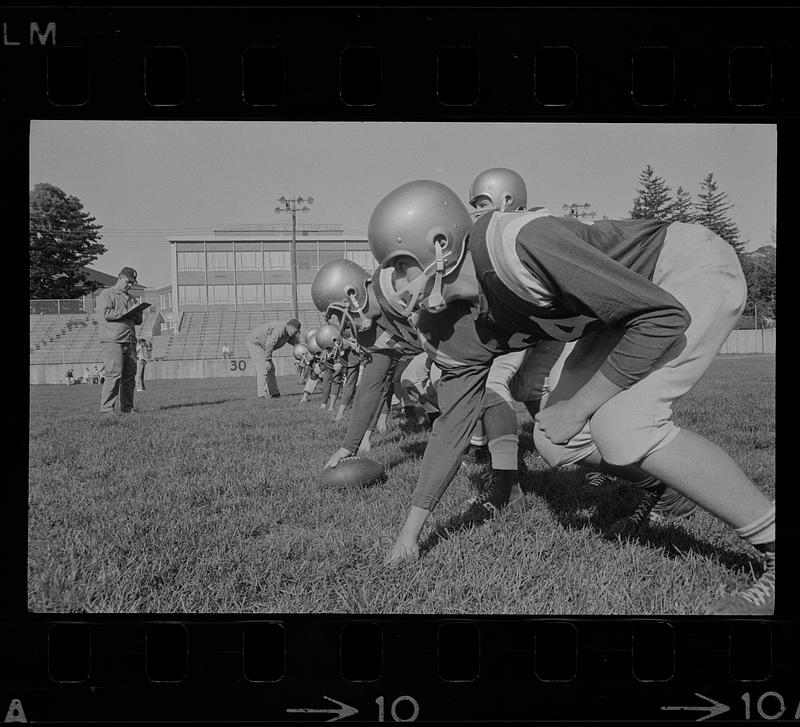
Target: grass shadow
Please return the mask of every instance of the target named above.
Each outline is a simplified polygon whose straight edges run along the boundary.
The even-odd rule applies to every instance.
[[[388,468],[397,466],[411,459],[422,459],[428,441],[422,441],[407,441],[400,445],[398,453],[391,456],[383,461],[385,467]],[[381,444],[385,443],[382,440]]]
[[[641,493],[632,485],[625,483],[597,488],[557,482],[559,471],[541,472],[526,471],[521,477],[523,490],[542,498],[561,526],[569,530],[580,530],[589,528],[605,540],[613,542],[629,541],[646,547],[662,550],[667,558],[684,559],[686,552],[690,551],[698,555],[717,560],[721,566],[731,571],[748,571],[756,560],[743,553],[700,539],[678,525],[678,519],[647,527],[622,539],[611,531],[611,526],[617,519],[633,512],[641,500]],[[586,517],[586,509],[596,509],[592,518]]]
[[[164,405],[159,407],[155,407],[152,411],[165,410],[211,405],[228,403],[231,399],[223,399],[221,400],[190,402],[176,404]]]

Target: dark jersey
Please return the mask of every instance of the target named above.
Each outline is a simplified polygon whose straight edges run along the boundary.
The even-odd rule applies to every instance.
[[[458,455],[466,446],[479,414],[486,379],[492,360],[500,354],[526,347],[514,334],[499,333],[475,321],[470,303],[457,301],[438,314],[420,311],[414,326],[392,309],[376,287],[381,308],[381,317],[375,326],[376,332],[374,344],[370,348],[371,362],[366,365],[357,390],[347,434],[341,446],[351,451],[357,450],[376,406],[380,404],[383,381],[393,360],[405,355],[417,355],[424,350],[442,371],[442,379],[453,379],[448,391],[447,407],[449,419],[458,425],[451,427],[434,427],[428,449],[432,453],[424,458],[421,480],[430,483],[430,490],[421,495],[422,506],[433,507],[458,467]],[[454,451],[455,457],[448,456]]]
[[[551,217],[545,209],[518,213],[487,213],[473,225],[467,244],[472,255],[481,290],[478,310],[461,314],[472,319],[476,334],[492,354],[482,358],[468,337],[448,335],[448,331],[464,331],[469,325],[445,315],[465,310],[454,303],[435,317],[436,331],[421,331],[423,337],[454,360],[451,366],[439,364],[444,369],[438,388],[440,411],[425,453],[412,504],[430,510],[450,483],[442,475],[456,471],[461,444],[471,431],[470,422],[464,415],[465,408],[477,407],[493,356],[548,340],[572,341],[601,326],[626,332],[601,369],[612,382],[626,388],[642,378],[679,343],[690,319],[687,312],[672,295],[650,282],[666,233],[666,223],[643,220],[627,221],[604,221],[589,225],[574,219]]]
[[[681,338],[690,320],[687,311],[671,294],[651,282],[669,223],[649,220],[606,220],[587,225],[572,217],[552,217],[545,209],[531,212],[486,214],[473,226],[468,243],[482,292],[480,320],[497,329],[524,332],[534,338],[573,341],[601,326],[626,332],[601,369],[606,378],[624,389],[644,377]]]

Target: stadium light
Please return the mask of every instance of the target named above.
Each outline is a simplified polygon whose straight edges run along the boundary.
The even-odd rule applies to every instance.
[[[304,198],[300,196],[288,199],[282,195],[278,200],[285,208],[275,207],[275,213],[288,212],[292,217],[292,233],[290,259],[291,289],[292,293],[292,311],[294,319],[299,317],[298,310],[297,274],[296,253],[296,216],[298,212],[308,212],[313,201],[312,197]]]

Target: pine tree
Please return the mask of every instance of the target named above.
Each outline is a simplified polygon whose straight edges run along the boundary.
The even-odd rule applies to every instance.
[[[665,183],[664,179],[656,175],[652,167],[648,164],[639,176],[639,186],[633,201],[633,208],[630,213],[632,219],[669,220],[673,203],[670,196],[670,187]]]
[[[96,225],[94,217],[84,211],[82,202],[76,196],[69,196],[59,188],[48,183],[37,183],[30,193],[29,206],[29,242],[30,298],[75,298],[97,289],[101,285],[87,280],[81,269],[106,251],[106,247],[99,242],[101,225]]]
[[[728,201],[727,193],[719,192],[713,173],[709,173],[701,183],[701,190],[698,196],[698,202],[694,203],[695,214],[694,221],[707,227],[729,243],[740,256],[744,251],[744,245],[740,238],[740,231],[734,221],[726,213],[735,206]]]
[[[693,205],[690,193],[679,186],[676,191],[676,197],[671,207],[669,221],[672,222],[679,222],[690,223],[694,222],[694,218]]]

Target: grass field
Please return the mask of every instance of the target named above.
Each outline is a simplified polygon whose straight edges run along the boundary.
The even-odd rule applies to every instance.
[[[337,448],[344,429],[319,410],[319,397],[301,406],[297,384],[285,376],[280,400],[256,399],[254,378],[154,381],[135,400],[140,413],[118,418],[98,415],[99,386],[32,386],[30,392],[28,604],[33,612],[271,612],[581,614],[699,614],[725,590],[749,584],[755,559],[729,529],[702,511],[653,529],[624,543],[607,536],[608,524],[637,505],[638,493],[626,482],[587,490],[577,469],[549,470],[533,451],[526,452],[526,510],[468,530],[458,526],[457,507],[471,492],[481,470],[463,467],[429,521],[422,559],[388,570],[380,564],[407,511],[427,436],[425,432],[404,432],[395,422],[385,436],[374,438],[373,456],[387,466],[388,480],[372,488],[346,491],[322,490],[315,481],[328,456]],[[679,405],[675,420],[723,446],[770,497],[774,497],[774,356],[720,357],[707,375]],[[521,442],[531,450],[530,421],[525,414]]]

